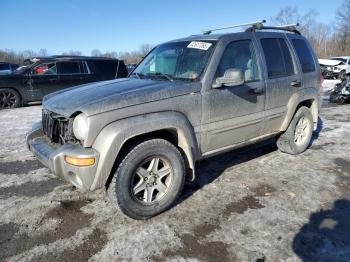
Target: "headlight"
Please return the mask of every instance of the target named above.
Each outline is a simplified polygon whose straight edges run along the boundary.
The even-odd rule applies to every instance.
[[[86,140],[88,132],[88,122],[87,117],[85,114],[81,113],[82,114],[77,115],[74,120],[73,123],[73,131],[76,138],[83,141]]]

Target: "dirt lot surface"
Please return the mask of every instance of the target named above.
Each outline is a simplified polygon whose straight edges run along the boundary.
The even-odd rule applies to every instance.
[[[25,146],[24,136],[32,124],[41,118],[41,106],[0,111],[0,261],[104,261],[295,261],[350,261],[350,105],[338,106],[327,106],[322,109],[321,120],[310,149],[301,155],[295,156],[280,153],[273,144],[268,142],[235,151],[203,161],[198,166],[196,184],[187,185],[178,204],[167,212],[147,221],[138,221],[127,218],[119,211],[113,208],[105,196],[104,191],[82,193],[54,176],[35,159]]]

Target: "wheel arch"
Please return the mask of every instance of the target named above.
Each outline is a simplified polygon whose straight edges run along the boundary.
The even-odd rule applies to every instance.
[[[287,112],[284,120],[280,129],[280,131],[285,131],[288,127],[298,109],[303,106],[308,107],[311,111],[313,119],[314,125],[314,129],[318,128],[317,127],[318,118],[319,106],[319,99],[317,93],[317,89],[315,88],[306,88],[301,90],[299,91],[301,92],[296,93],[291,97],[287,106]]]
[[[20,100],[20,106],[23,106],[24,104],[24,99],[23,101],[24,95],[20,89],[12,86],[3,86],[1,87],[0,88],[1,89],[9,89],[13,90],[18,93]]]
[[[195,176],[195,162],[199,156],[199,151],[196,137],[192,126],[184,115],[178,112],[164,112],[160,113],[155,113],[138,116],[114,122],[105,127],[100,133],[92,146],[100,152],[100,160],[94,181],[92,185],[91,190],[106,186],[117,167],[120,160],[130,147],[139,142],[152,138],[159,138],[167,140],[178,148],[183,155],[190,180],[193,180]]]

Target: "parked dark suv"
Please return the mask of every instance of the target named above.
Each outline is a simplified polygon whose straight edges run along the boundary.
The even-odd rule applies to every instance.
[[[8,75],[0,76],[0,109],[13,108],[25,105],[31,102],[41,101],[44,96],[50,93],[70,87],[87,83],[114,79],[119,78],[127,77],[128,73],[123,61],[109,58],[75,56],[53,56],[47,57],[29,59],[25,61],[26,66],[19,69]]]

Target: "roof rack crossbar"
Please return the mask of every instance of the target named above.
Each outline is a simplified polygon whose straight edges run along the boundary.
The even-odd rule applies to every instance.
[[[295,27],[299,26],[299,23],[295,23],[297,24],[292,24],[277,26],[261,26],[257,27],[254,25],[247,29],[246,32],[252,32],[256,30],[280,30],[292,32],[296,34],[301,35],[300,31]]]
[[[215,31],[225,30],[228,29],[240,27],[247,26],[257,27],[258,28],[263,26],[263,23],[266,23],[266,20],[260,20],[262,21],[258,21],[246,23],[234,25],[225,27],[219,28],[210,29],[202,31],[202,32],[204,35],[208,35]]]

